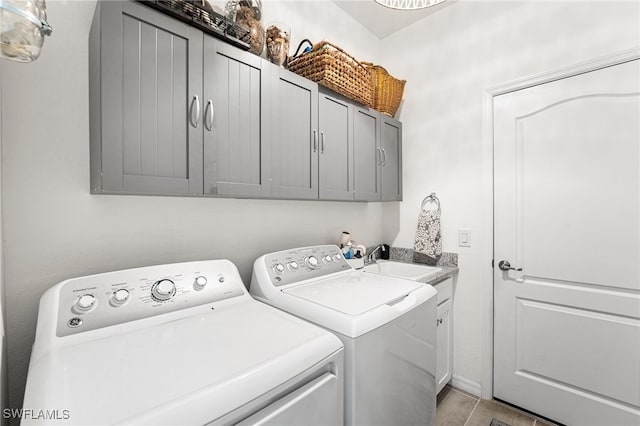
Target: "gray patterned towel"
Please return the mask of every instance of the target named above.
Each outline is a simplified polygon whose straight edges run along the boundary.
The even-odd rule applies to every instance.
[[[422,253],[434,259],[442,254],[441,230],[440,219],[440,210],[422,210],[419,216],[415,240],[414,249],[417,252]]]

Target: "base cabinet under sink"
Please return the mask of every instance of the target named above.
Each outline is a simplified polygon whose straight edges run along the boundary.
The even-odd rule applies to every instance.
[[[452,293],[453,281],[451,277],[433,286],[438,292],[437,320],[436,321],[437,328],[436,371],[436,392],[439,393],[452,378],[453,344],[452,324],[453,292]]]

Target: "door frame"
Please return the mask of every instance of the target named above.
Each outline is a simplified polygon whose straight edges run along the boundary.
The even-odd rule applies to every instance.
[[[551,71],[515,80],[483,90],[483,103],[482,118],[483,122],[482,149],[483,172],[482,181],[482,264],[481,287],[483,291],[482,308],[482,317],[481,378],[481,399],[493,399],[493,355],[494,333],[493,323],[494,309],[494,270],[491,264],[494,257],[494,181],[493,106],[494,97],[515,91],[612,66],[638,59],[640,59],[640,46],[614,54]]]

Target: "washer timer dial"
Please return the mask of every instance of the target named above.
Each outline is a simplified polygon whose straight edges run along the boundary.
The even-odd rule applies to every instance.
[[[315,269],[318,265],[318,261],[316,257],[314,256],[309,256],[305,259],[305,263],[308,269]]]
[[[154,300],[159,301],[166,301],[171,299],[175,295],[176,291],[176,287],[173,281],[167,279],[163,279],[158,281],[152,286],[151,291],[151,296]]]

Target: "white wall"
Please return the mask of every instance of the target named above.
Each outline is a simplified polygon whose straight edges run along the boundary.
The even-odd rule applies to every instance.
[[[561,2],[458,2],[453,3],[427,18],[383,40],[381,56],[390,72],[408,81],[400,117],[404,124],[404,203],[384,206],[385,229],[383,239],[393,241],[396,246],[412,247],[420,201],[430,192],[436,191],[442,202],[444,251],[459,252],[460,269],[454,308],[454,375],[477,383],[481,382],[482,291],[481,287],[482,121],[482,90],[509,81],[632,48],[640,42],[640,2],[591,2],[583,1]],[[472,228],[472,248],[457,248],[458,228]]]
[[[291,26],[290,54],[293,55],[300,41],[306,38],[315,43],[326,39],[340,46],[359,60],[373,62],[378,61],[380,52],[378,39],[339,7],[331,0],[313,0],[309,1],[291,0],[263,0],[263,17],[262,22],[265,27],[274,22],[282,22]]]
[[[18,407],[21,403],[31,345],[33,341],[39,296],[48,288],[66,278],[112,270],[160,263],[212,258],[230,258],[237,266],[248,284],[253,260],[265,252],[297,246],[336,242],[341,230],[350,230],[356,239],[366,244],[380,243],[383,207],[379,204],[353,203],[119,196],[89,195],[88,40],[88,35],[95,2],[75,1],[48,1],[49,20],[54,29],[53,37],[47,38],[41,58],[30,64],[5,63],[2,77],[3,161],[7,321],[10,369],[9,373],[11,406]],[[315,40],[326,38],[345,41],[345,46],[366,57],[372,54],[374,37],[332,3],[279,2],[265,2],[265,20],[291,21],[295,41],[306,35]]]

